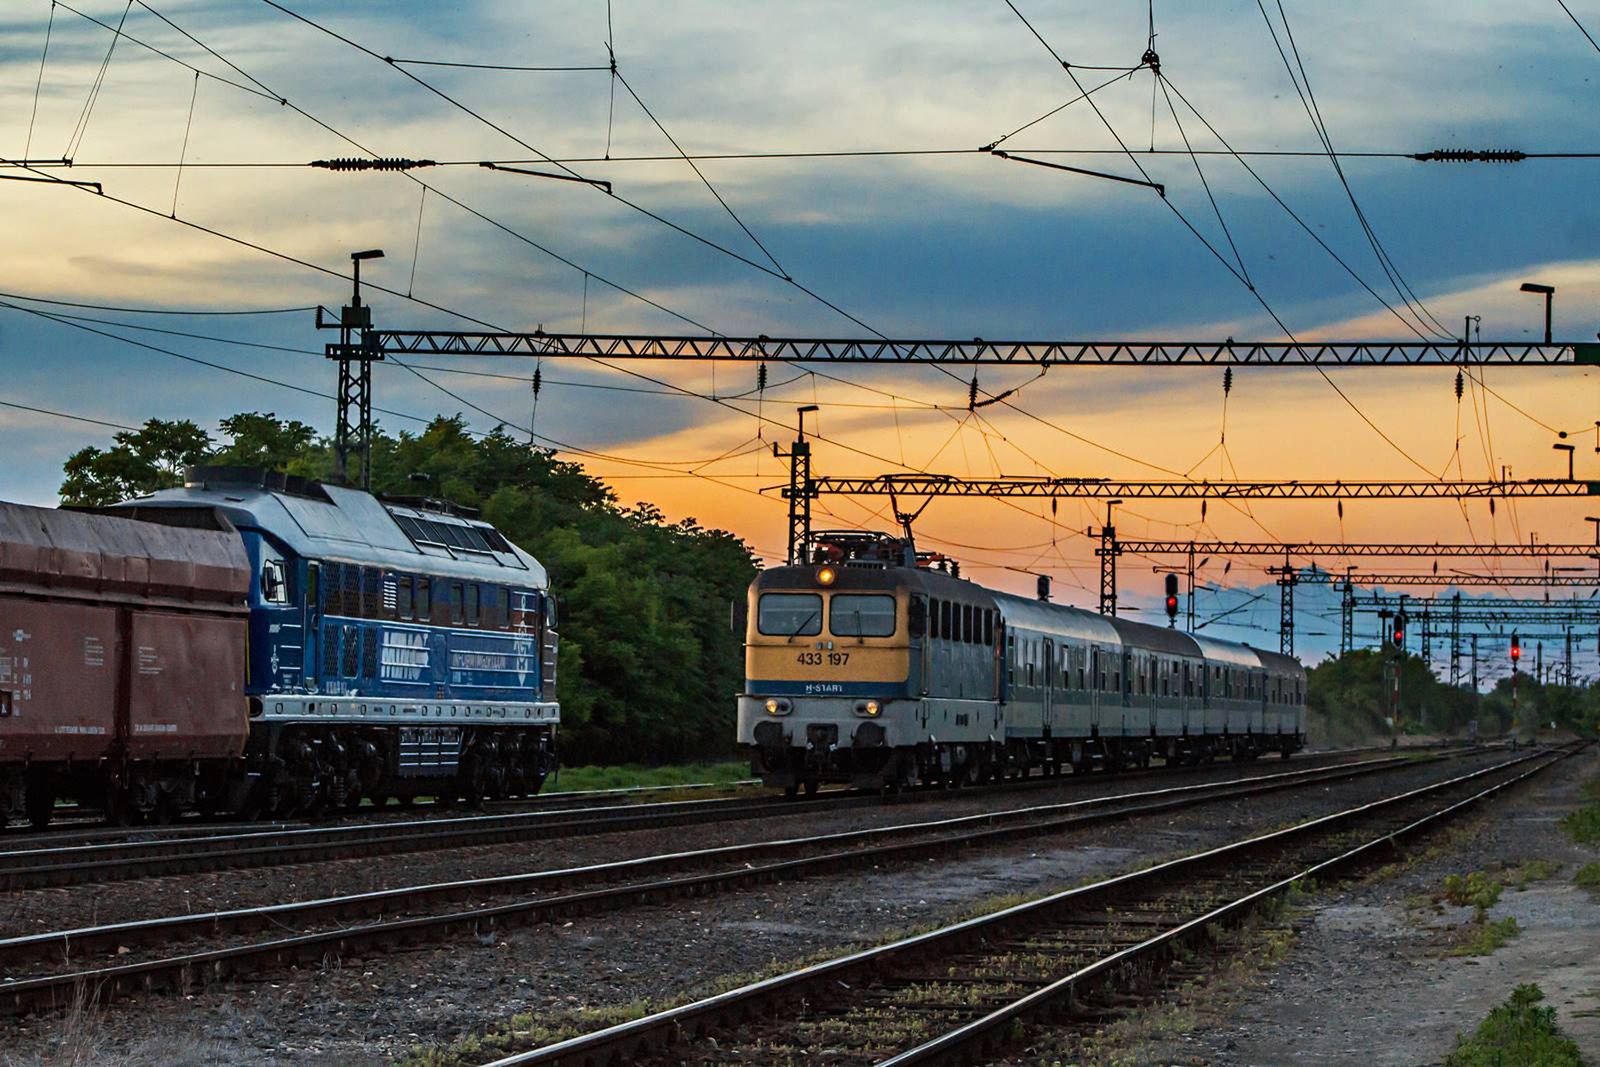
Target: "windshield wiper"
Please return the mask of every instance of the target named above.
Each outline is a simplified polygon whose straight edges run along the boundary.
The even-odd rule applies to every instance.
[[[818,610],[813,610],[789,636],[786,640],[792,640],[808,627],[810,623],[818,614]]]

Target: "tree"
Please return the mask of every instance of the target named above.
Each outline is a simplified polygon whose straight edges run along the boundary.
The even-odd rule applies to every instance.
[[[183,467],[202,461],[213,445],[210,436],[192,421],[149,419],[139,431],[123,431],[114,435],[111,449],[87,447],[71,455],[64,464],[65,478],[59,491],[63,503],[90,506],[103,506],[181,484]]]

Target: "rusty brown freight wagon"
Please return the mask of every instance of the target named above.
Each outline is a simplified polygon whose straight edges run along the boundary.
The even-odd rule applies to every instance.
[[[244,693],[249,563],[238,535],[219,517],[209,529],[163,525],[110,515],[0,503],[0,825],[24,812],[36,824],[47,822],[57,799],[74,799],[117,815],[140,812],[158,815],[173,806],[188,807],[221,782],[247,742],[248,716]]]

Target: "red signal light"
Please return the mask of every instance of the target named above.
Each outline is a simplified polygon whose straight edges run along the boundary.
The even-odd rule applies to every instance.
[[[1510,651],[1511,657],[1514,661],[1520,659],[1520,647],[1516,645],[1513,645]]]

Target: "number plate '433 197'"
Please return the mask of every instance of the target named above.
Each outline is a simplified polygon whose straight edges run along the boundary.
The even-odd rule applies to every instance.
[[[798,653],[796,661],[799,665],[810,666],[820,666],[825,665],[839,667],[846,665],[850,657],[850,653],[833,651],[828,652],[816,651]]]

